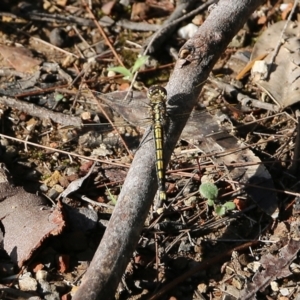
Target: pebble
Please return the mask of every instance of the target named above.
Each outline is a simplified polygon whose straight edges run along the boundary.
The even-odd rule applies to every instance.
[[[93,229],[97,226],[98,219],[98,215],[96,211],[92,209],[86,207],[82,207],[78,209],[68,206],[66,208],[66,213],[68,217],[69,221],[69,225],[72,230],[77,231],[85,231]]]
[[[288,296],[289,294],[289,290],[287,288],[284,288],[280,289],[280,292],[282,296]]]
[[[78,173],[78,170],[74,167],[70,167],[66,168],[66,172],[65,170],[66,176],[70,176]]]
[[[181,38],[186,39],[186,40],[192,38],[197,31],[199,27],[192,23],[191,23],[187,25],[182,27],[177,31],[177,35]]]
[[[65,45],[67,41],[68,36],[67,35],[65,31],[61,28],[54,28],[51,32],[49,36],[50,43],[53,45],[58,46],[56,47],[61,47]]]
[[[247,268],[253,272],[254,273],[258,271],[261,266],[261,263],[259,262],[254,261],[254,262],[249,263],[247,264]]]
[[[290,270],[295,274],[299,274],[300,272],[300,265],[295,263],[292,263],[290,266]]]
[[[42,184],[40,187],[40,190],[45,193],[48,191],[48,188],[46,184]]]
[[[25,291],[36,291],[37,289],[37,281],[33,278],[27,275],[20,278],[19,277],[19,282],[18,280],[20,290]]]
[[[53,292],[50,294],[44,296],[44,299],[47,300],[59,300],[61,299],[59,293],[55,291],[56,292]]]
[[[44,280],[40,280],[39,283],[40,291],[43,295],[50,294],[52,293],[52,289],[50,283],[48,281]]]
[[[201,293],[206,293],[208,288],[208,287],[205,283],[201,283],[197,286],[197,290]]]
[[[188,198],[189,199],[184,200],[184,204],[189,207],[189,206],[193,206],[193,205],[197,204],[197,198],[196,196],[192,196]]]
[[[40,281],[41,280],[47,280],[48,276],[48,272],[44,270],[38,270],[36,274],[36,280]]]
[[[272,291],[277,292],[279,289],[278,283],[276,281],[272,281],[270,284],[270,288],[271,286]]]

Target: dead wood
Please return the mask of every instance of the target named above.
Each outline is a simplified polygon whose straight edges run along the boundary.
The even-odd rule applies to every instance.
[[[95,255],[79,289],[72,299],[112,299],[118,284],[136,245],[157,188],[155,168],[155,151],[152,143],[144,143],[137,152],[124,184],[116,206],[105,233]],[[231,40],[256,8],[265,1],[259,0],[245,0],[237,1],[221,0],[208,17],[195,36],[184,45],[180,51],[178,60],[173,73],[167,86],[170,123],[166,137],[166,162],[170,158],[172,151],[188,118],[183,118],[179,120],[172,119],[172,115],[191,112],[201,89],[201,85],[206,79],[210,71]]]
[[[32,116],[38,117],[42,119],[50,119],[55,122],[66,126],[70,126],[81,127],[82,123],[80,117],[72,116],[64,114],[65,113],[55,112],[50,110],[36,105],[32,103],[28,103],[20,100],[14,100],[16,99],[9,97],[3,96],[1,97],[0,98],[0,103],[4,105],[12,108],[17,109],[31,115]]]

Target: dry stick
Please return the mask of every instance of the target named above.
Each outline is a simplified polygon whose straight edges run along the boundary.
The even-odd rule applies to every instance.
[[[155,165],[155,151],[153,143],[149,142],[142,144],[136,154],[118,199],[116,206],[100,244],[78,290],[72,300],[92,299],[112,299],[124,271],[137,244],[142,229],[157,189],[157,181]],[[168,93],[168,101],[170,116],[170,124],[167,129],[165,145],[165,162],[169,161],[171,154],[188,119],[188,113],[191,113],[201,89],[200,83],[205,81],[214,65],[234,36],[258,6],[265,2],[261,0],[243,0],[237,1],[221,0],[211,13],[193,38],[182,47],[174,71],[166,88]],[[186,117],[179,120],[174,116],[182,112]]]
[[[75,54],[65,50],[52,44],[41,39],[36,37],[34,37],[26,33],[26,35],[27,35],[32,39],[37,42],[39,42],[46,45],[47,47],[52,48],[65,54],[71,56],[76,57],[74,58],[79,59],[79,57]]]
[[[81,127],[82,125],[81,118],[79,117],[63,114],[65,113],[55,112],[50,110],[43,107],[41,107],[32,103],[24,102],[26,101],[15,100],[14,98],[3,96],[4,97],[0,97],[0,103],[6,106],[11,107],[20,111],[22,111],[32,116],[34,116],[45,119],[46,118],[50,119],[55,122],[61,124],[69,126],[69,125],[77,127]]]
[[[91,16],[96,26],[101,34],[105,40],[105,41],[113,53],[119,64],[124,67],[124,65],[123,63],[116,52],[114,48],[107,37],[104,31],[99,23],[96,19],[94,15],[87,4],[86,4],[85,0],[82,0],[83,5]]]

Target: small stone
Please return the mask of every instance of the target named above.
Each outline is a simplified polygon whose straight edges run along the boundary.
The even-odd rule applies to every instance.
[[[46,184],[42,184],[40,187],[40,191],[43,191],[41,192],[46,193],[48,190],[48,188]]]
[[[290,295],[289,294],[289,289],[285,288],[284,288],[280,289],[280,291],[281,295],[286,296]]]
[[[61,47],[65,45],[67,41],[68,36],[67,35],[65,31],[61,28],[54,28],[51,32],[49,36],[50,43],[54,45],[54,46]]]
[[[166,210],[162,207],[160,209],[159,207],[156,211],[157,214],[160,215]]]
[[[186,39],[186,40],[192,38],[197,31],[199,27],[192,23],[191,23],[187,25],[182,27],[177,31],[177,35],[181,38]]]
[[[265,61],[261,60],[258,60],[257,62],[256,60],[251,70],[251,75],[253,79],[254,80],[256,81],[265,79],[268,72],[268,67]]]
[[[202,283],[197,286],[197,290],[201,293],[206,293],[208,288],[208,286],[204,283]]]
[[[81,119],[86,121],[87,120],[91,120],[91,113],[89,112],[83,112],[81,115]]]
[[[19,279],[18,283],[19,283],[20,290],[25,291],[36,291],[37,289],[37,281],[33,278],[28,276],[24,276],[20,278]]]
[[[197,199],[199,199],[195,196],[192,196],[188,198],[189,199],[184,200],[184,204],[189,207],[192,206],[193,206],[198,202]]]
[[[40,280],[39,283],[39,287],[40,293],[44,294],[42,295],[50,294],[52,293],[52,289],[50,284],[49,282],[44,280]]]
[[[48,276],[48,272],[45,270],[38,270],[36,273],[36,280],[40,281],[41,280],[47,280]]]
[[[292,263],[290,266],[290,270],[295,274],[299,274],[300,272],[300,265],[295,263]]]
[[[60,296],[58,292],[55,291],[50,294],[44,296],[44,299],[47,300],[60,300]]]
[[[254,262],[249,263],[247,264],[247,268],[253,272],[254,273],[256,273],[259,269],[261,267],[261,263],[259,262],[254,261]]]
[[[78,230],[79,231],[87,231],[93,229],[97,226],[98,219],[98,215],[96,211],[92,209],[86,207],[76,208],[70,207],[66,207],[66,213],[69,221],[69,225],[74,231]]]
[[[116,76],[116,73],[113,71],[109,70],[107,74],[107,77],[112,77]]]
[[[66,176],[70,176],[78,173],[78,170],[74,167],[70,167],[66,168],[65,172]]]
[[[272,290],[272,291],[276,292],[279,291],[279,287],[277,282],[276,281],[272,281],[270,284],[270,286]]]

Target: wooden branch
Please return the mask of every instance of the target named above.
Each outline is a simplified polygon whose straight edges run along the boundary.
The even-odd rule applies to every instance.
[[[21,100],[17,100],[11,97],[4,96],[0,96],[0,104],[19,110],[34,117],[38,117],[41,119],[50,119],[55,122],[66,126],[70,126],[81,127],[82,125],[81,118],[79,117],[73,116],[58,112],[52,111],[46,108],[30,103]]]
[[[89,299],[109,299],[113,297],[122,275],[137,244],[145,220],[157,189],[157,183],[155,169],[155,152],[153,143],[147,142],[141,146],[135,157],[124,184],[116,206],[104,235],[84,278],[82,284],[73,298],[74,300]],[[205,81],[218,58],[225,50],[230,41],[247,20],[253,11],[265,1],[259,0],[241,0],[237,1],[221,0],[208,17],[195,36],[182,47],[174,71],[166,88],[168,93],[168,112],[171,119],[166,138],[166,153],[165,160],[168,161],[187,119],[172,119],[172,115],[190,113],[196,101],[201,89],[201,84]]]

